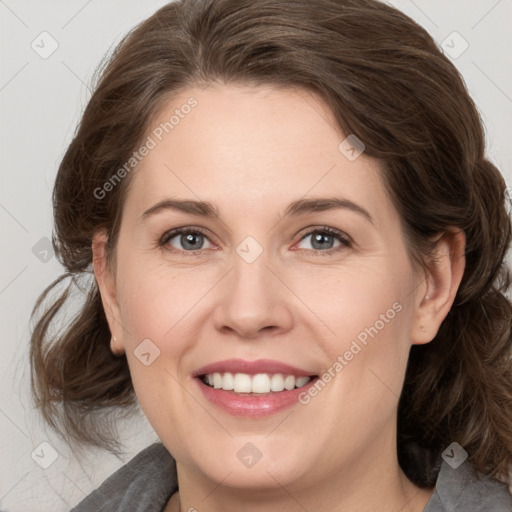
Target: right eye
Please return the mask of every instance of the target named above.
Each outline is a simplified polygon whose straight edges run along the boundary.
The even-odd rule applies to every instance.
[[[211,246],[211,243],[204,232],[195,228],[184,227],[175,229],[168,232],[163,236],[159,244],[172,252],[184,252],[193,253],[205,249],[204,242],[207,241]],[[168,249],[170,245],[172,249]]]

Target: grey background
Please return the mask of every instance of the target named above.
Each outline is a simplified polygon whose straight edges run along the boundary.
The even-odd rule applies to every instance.
[[[0,509],[4,512],[65,512],[131,456],[157,438],[141,414],[121,421],[121,434],[128,451],[121,459],[96,449],[81,455],[74,453],[41,422],[30,401],[27,356],[30,311],[38,295],[62,270],[49,248],[52,226],[51,193],[57,167],[88,98],[92,74],[102,58],[129,29],[167,2],[161,1],[111,0],[107,3],[96,0],[0,0],[0,46],[2,53],[0,64],[1,153],[0,220],[3,248],[0,269],[0,303],[2,334],[0,353]],[[481,112],[486,128],[489,156],[502,171],[508,183],[512,185],[512,38],[510,27],[512,20],[512,2],[505,0],[394,0],[391,4],[401,9],[427,29],[441,46],[456,55],[468,44],[468,49],[454,60]],[[31,43],[41,52],[51,50],[52,39],[40,33],[47,31],[59,47],[45,59],[32,48]]]

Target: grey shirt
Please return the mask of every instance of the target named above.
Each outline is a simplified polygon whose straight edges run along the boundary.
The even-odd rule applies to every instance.
[[[99,487],[74,508],[70,512],[162,512],[170,498],[178,489],[175,461],[164,446],[159,442],[146,448],[112,475]],[[443,460],[437,479],[435,489],[426,507],[423,512],[512,512],[512,498],[505,485],[480,474],[480,479],[475,478],[471,465],[467,461],[454,470]]]

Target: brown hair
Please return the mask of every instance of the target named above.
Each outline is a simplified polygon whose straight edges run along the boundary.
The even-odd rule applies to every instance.
[[[506,206],[504,179],[484,154],[485,146],[481,120],[458,72],[423,28],[397,10],[375,0],[185,0],[167,4],[123,39],[104,68],[73,139],[60,164],[53,194],[55,224],[54,247],[67,272],[43,292],[33,312],[43,311],[35,323],[31,340],[32,383],[36,401],[47,421],[71,439],[113,448],[113,439],[96,413],[136,403],[126,359],[110,352],[110,333],[91,266],[91,242],[94,232],[104,227],[109,235],[109,257],[113,258],[120,223],[121,209],[133,172],[100,199],[97,191],[127,161],[143,139],[158,108],[176,93],[214,80],[302,88],[317,92],[330,108],[343,134],[354,134],[365,143],[367,155],[380,159],[385,165],[385,182],[410,239],[410,252],[421,260],[428,254],[428,237],[456,227],[467,236],[466,269],[453,306],[432,343],[412,347],[398,413],[398,455],[402,468],[411,480],[422,486],[434,484],[440,453],[454,440],[465,448],[475,468],[496,478],[507,478],[512,456],[512,423],[511,304],[505,295],[510,279],[503,260],[511,239],[511,225]],[[50,330],[73,289],[85,279],[86,300],[74,318],[57,333]],[[66,276],[72,281],[55,299],[48,298]]]

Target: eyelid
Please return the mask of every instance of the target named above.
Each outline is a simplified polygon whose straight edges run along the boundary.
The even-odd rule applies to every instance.
[[[294,249],[296,250],[305,251],[309,254],[326,255],[333,255],[338,252],[346,249],[352,247],[354,243],[351,237],[341,230],[328,226],[321,226],[315,225],[313,226],[309,226],[303,230],[299,240],[299,241],[295,243],[299,243],[307,237],[315,233],[326,233],[338,239],[340,246],[324,250],[304,249]]]
[[[305,251],[308,253],[316,253],[320,255],[332,254],[352,246],[353,242],[352,238],[344,232],[335,228],[329,226],[313,225],[305,228],[300,232],[298,241],[294,245],[298,244],[307,237],[315,233],[326,233],[336,238],[340,241],[341,245],[336,248],[332,248],[323,250],[305,249],[296,249],[294,250]],[[205,236],[212,245],[217,245],[211,241],[207,231],[203,228],[191,225],[186,225],[166,231],[159,239],[158,245],[163,247],[173,238],[178,235],[185,233],[199,233]],[[173,250],[165,249],[169,252],[174,253],[184,253],[188,255],[197,255],[206,249],[201,249],[189,251],[174,249]]]
[[[342,231],[338,229],[328,226],[317,225],[313,225],[307,227],[303,229],[300,235],[300,241],[304,239],[305,237],[317,232],[324,232],[338,237],[342,240],[348,243],[353,243],[352,239],[349,235]]]
[[[203,228],[191,225],[187,225],[168,230],[159,238],[158,245],[164,247],[169,241],[171,239],[178,235],[185,233],[199,233],[205,236],[211,244],[216,245],[210,239],[210,237],[205,229]],[[173,249],[172,251],[168,250],[170,252],[175,252],[191,254],[195,254],[199,252],[204,251],[204,249],[201,249],[193,251],[186,251]]]

